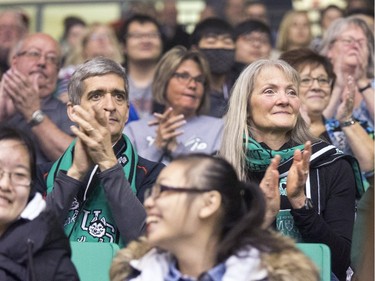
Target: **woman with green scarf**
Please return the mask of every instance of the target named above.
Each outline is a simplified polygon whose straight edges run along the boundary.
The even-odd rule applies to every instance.
[[[354,219],[356,194],[359,196],[363,190],[358,163],[355,158],[344,154],[333,146],[311,135],[299,112],[301,102],[299,96],[299,75],[290,65],[280,60],[258,60],[247,67],[241,74],[233,87],[228,112],[225,118],[224,134],[220,154],[232,163],[242,180],[258,182],[265,195],[274,226],[282,233],[295,238],[297,242],[324,243],[330,247],[332,255],[332,270],[339,280],[345,280],[347,269],[350,263],[350,248]]]

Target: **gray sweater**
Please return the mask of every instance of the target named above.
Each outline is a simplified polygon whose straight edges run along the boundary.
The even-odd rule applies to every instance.
[[[153,120],[153,116],[129,123],[125,127],[124,132],[130,139],[139,155],[151,161],[161,161],[165,164],[168,164],[171,159],[181,154],[200,153],[214,154],[219,149],[221,142],[223,130],[223,120],[221,119],[203,115],[201,116],[196,116],[186,120],[188,122],[180,129],[185,132],[177,138],[178,145],[176,150],[171,153],[170,157],[163,156],[164,151],[157,148],[154,144],[156,133],[156,127],[147,125],[149,121]]]

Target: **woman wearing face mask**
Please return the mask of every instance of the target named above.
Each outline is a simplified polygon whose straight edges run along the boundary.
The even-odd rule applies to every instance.
[[[157,66],[152,86],[154,100],[166,108],[163,113],[156,113],[148,118],[129,123],[123,131],[131,140],[137,151],[143,157],[155,161],[161,161],[166,164],[178,155],[196,152],[211,154],[215,153],[220,145],[223,124],[221,119],[203,115],[207,110],[209,100],[208,91],[210,83],[210,77],[206,59],[197,51],[189,51],[184,47],[178,46],[167,52],[162,58]]]
[[[300,108],[299,88],[300,82],[299,74],[288,64],[281,60],[258,60],[250,65],[242,72],[233,89],[225,124],[220,154],[232,163],[242,180],[254,180],[259,183],[264,178],[265,184],[259,184],[265,192],[272,186],[272,178],[268,179],[266,170],[275,155],[279,155],[281,159],[277,169],[280,175],[277,184],[280,196],[267,197],[269,208],[279,203],[280,211],[276,213],[276,228],[284,234],[293,237],[298,241],[328,244],[332,254],[332,272],[341,280],[345,280],[347,269],[350,263],[350,247],[354,220],[356,187],[361,193],[363,190],[358,163],[355,158],[343,154],[333,146],[311,136],[299,112]]]
[[[319,50],[320,54],[324,55],[332,62],[337,79],[333,89],[330,101],[324,112],[325,118],[331,118],[335,116],[340,104],[344,98],[348,81],[353,81],[355,92],[353,117],[360,120],[367,120],[372,128],[374,127],[374,44],[374,36],[365,21],[354,16],[338,19],[331,24],[325,33]]]
[[[299,49],[290,51],[281,55],[280,59],[285,60],[298,71],[301,77],[300,89],[300,95],[303,110],[307,112],[306,120],[309,125],[309,130],[314,136],[323,138],[334,145],[345,153],[356,157],[365,176],[373,174],[374,166],[374,133],[373,129],[366,120],[359,120],[353,119],[354,96],[356,91],[354,81],[350,81],[349,86],[346,93],[344,93],[342,101],[337,110],[335,117],[330,119],[325,119],[323,113],[330,100],[332,90],[335,84],[335,76],[332,65],[328,59],[308,49]]]
[[[269,280],[318,280],[319,278],[315,268],[309,260],[297,250],[291,240],[276,234],[271,230],[262,228],[265,211],[265,202],[258,186],[241,182],[232,166],[224,159],[202,154],[192,154],[180,157],[163,169],[145,201],[145,206],[147,213],[147,238],[131,244],[125,249],[120,251],[113,262],[110,273],[111,281],[136,280],[228,280],[232,281]]]
[[[41,195],[35,191],[33,183],[35,179],[35,154],[32,142],[26,135],[11,128],[1,126],[0,131],[0,280],[16,280],[20,281],[29,280],[35,281],[40,280],[79,280],[76,270],[70,259],[71,252],[68,240],[53,213],[45,209],[46,204]]]

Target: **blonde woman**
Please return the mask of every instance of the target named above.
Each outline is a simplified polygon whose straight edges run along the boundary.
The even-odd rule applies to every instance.
[[[303,47],[308,47],[312,39],[312,35],[311,31],[310,22],[306,11],[300,11],[292,10],[285,14],[280,24],[277,36],[276,47],[281,53],[286,51]]]
[[[361,193],[363,190],[359,167],[356,159],[342,153],[333,146],[311,136],[300,114],[301,103],[299,95],[300,76],[286,61],[277,60],[259,60],[249,65],[240,75],[232,91],[229,108],[226,117],[220,154],[231,162],[242,180],[250,180],[258,182],[267,195],[274,179],[268,177],[266,171],[276,156],[281,160],[277,167],[279,178],[276,184],[280,195],[267,198],[269,206],[276,210],[275,206],[280,208],[280,212],[275,212],[276,228],[286,235],[293,237],[298,241],[328,244],[332,253],[332,272],[341,280],[345,280],[347,269],[350,263],[350,247],[354,220],[356,187]]]

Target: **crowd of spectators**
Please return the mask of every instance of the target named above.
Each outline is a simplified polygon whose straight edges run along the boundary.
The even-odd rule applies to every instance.
[[[330,4],[319,9],[319,35],[314,34],[308,11],[292,9],[291,0],[275,29],[271,1],[220,0],[206,2],[191,33],[178,22],[177,0],[164,0],[161,6],[134,1],[116,22],[88,22],[82,17],[71,15],[63,20],[64,31],[59,41],[47,33],[30,31],[30,17],[23,10],[10,8],[0,12],[0,254],[9,266],[0,266],[0,275],[15,280],[53,280],[53,275],[78,278],[71,262],[68,241],[116,243],[125,249],[115,260],[111,273],[113,280],[137,280],[157,270],[160,280],[222,280],[237,270],[256,276],[253,280],[281,280],[273,271],[281,264],[270,261],[275,254],[282,258],[289,275],[293,271],[287,264],[287,254],[302,261],[294,270],[299,272],[293,280],[317,280],[316,268],[302,257],[295,246],[296,242],[327,244],[331,251],[332,281],[363,280],[370,272],[362,265],[373,257],[374,231],[365,225],[373,215],[374,157],[374,4],[365,0],[348,0],[345,8]],[[49,245],[40,245],[42,252],[31,251],[26,258],[17,252],[13,257],[7,245],[13,232],[23,241],[39,240],[32,235],[47,216],[46,236],[50,230],[59,240],[55,255],[64,263],[52,265],[46,278],[41,277],[41,266]],[[134,248],[147,246],[147,252],[132,257]],[[242,263],[252,264],[251,270],[241,268]],[[282,239],[278,233],[294,240]]]

